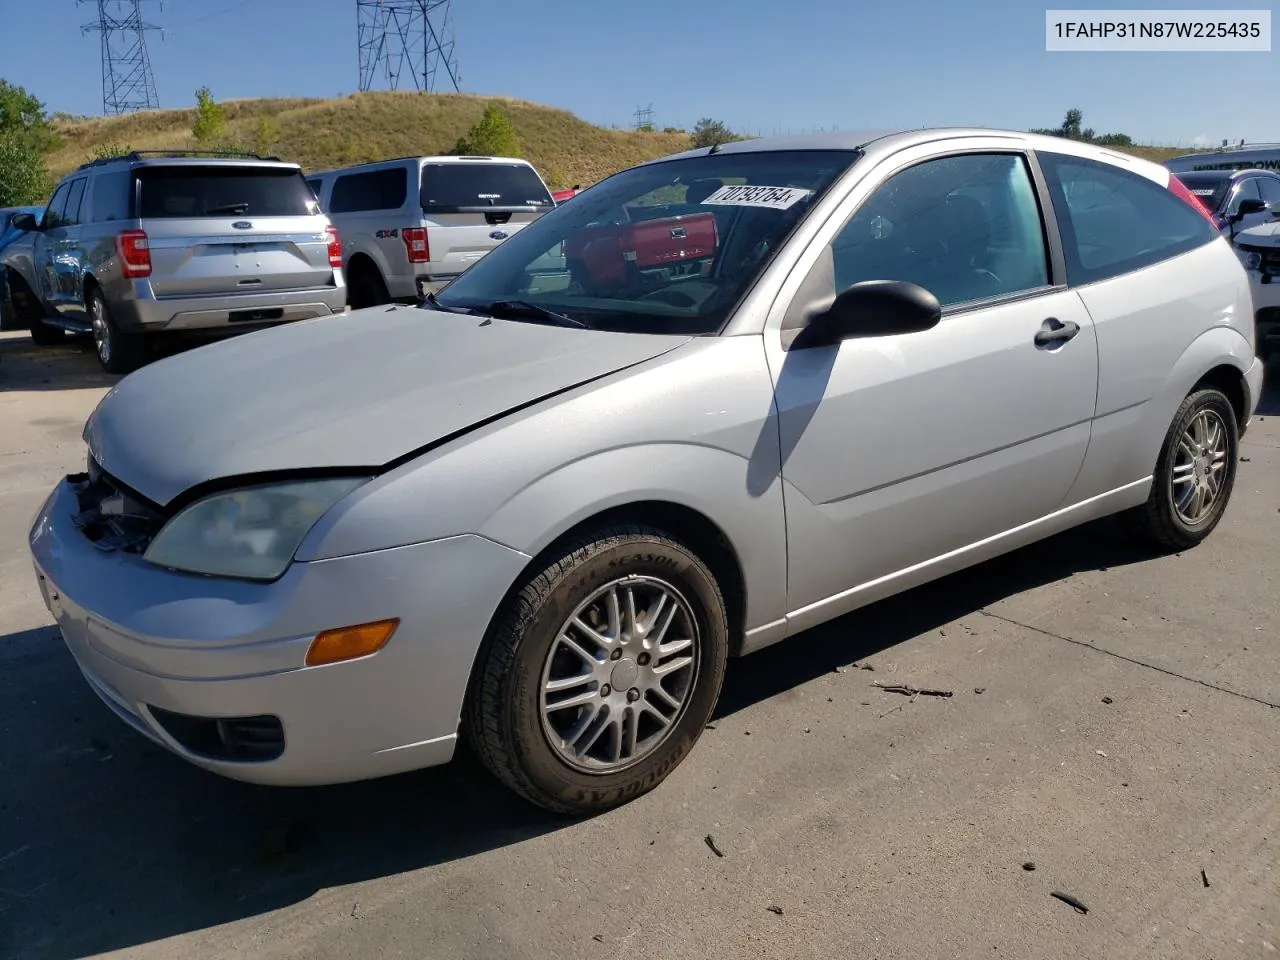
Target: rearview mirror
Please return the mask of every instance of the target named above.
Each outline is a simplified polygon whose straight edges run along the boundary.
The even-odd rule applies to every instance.
[[[24,212],[15,215],[11,221],[11,226],[15,229],[24,232],[32,232],[38,230],[38,222],[33,214]]]
[[[941,317],[941,306],[935,295],[919,285],[905,281],[883,280],[870,280],[854,284],[839,294],[827,309],[814,315],[793,346],[802,347],[825,345],[853,338],[884,336],[926,331],[937,325]]]

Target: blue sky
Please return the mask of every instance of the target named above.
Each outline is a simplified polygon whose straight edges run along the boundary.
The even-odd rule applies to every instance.
[[[1128,133],[1140,142],[1186,144],[1234,139],[1280,141],[1280,112],[1273,107],[1280,76],[1280,44],[1270,53],[1046,53],[1044,38],[1044,7],[1104,6],[1015,0],[746,0],[720,5],[690,0],[454,0],[453,19],[463,91],[516,96],[565,108],[592,122],[630,126],[636,106],[651,104],[657,124],[689,127],[701,116],[717,117],[740,131],[765,134],[813,129],[962,124],[1015,128],[1056,125],[1070,106],[1082,109],[1087,128]],[[159,99],[164,107],[190,106],[198,86],[209,85],[218,99],[270,96],[332,96],[357,90],[356,0],[164,0],[144,0],[148,19],[167,28],[149,39]],[[53,110],[94,114],[102,112],[98,41],[77,28],[95,15],[93,2],[76,7],[75,0],[0,0],[0,22],[17,23],[31,42],[19,43],[9,28],[0,55],[0,77],[29,87]],[[1131,0],[1118,6],[1130,9],[1271,9],[1277,23],[1275,0],[1253,0],[1143,3]]]

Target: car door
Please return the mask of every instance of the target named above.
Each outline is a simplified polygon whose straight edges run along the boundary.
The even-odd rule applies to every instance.
[[[84,319],[86,314],[83,298],[83,283],[85,259],[81,242],[82,226],[82,211],[87,178],[78,178],[72,181],[56,232],[52,258],[55,284],[54,301],[52,305],[57,312],[69,318]]]
[[[71,181],[66,181],[57,188],[48,205],[33,244],[33,257],[36,282],[40,285],[37,294],[49,309],[56,310],[59,302],[59,280],[56,267],[59,244],[62,238],[61,227],[63,214],[71,187]]]
[[[788,598],[793,631],[921,580],[974,545],[1049,515],[1063,506],[1086,454],[1098,376],[1097,347],[1090,318],[1077,295],[1064,287],[1054,224],[1043,216],[1033,160],[1012,141],[984,138],[985,148],[936,156],[936,147],[906,151],[873,176],[873,193],[857,186],[834,217],[838,229],[822,231],[797,268],[804,278],[765,343],[775,384],[788,536]],[[927,332],[848,340],[834,346],[793,350],[788,341],[813,307],[856,282],[875,279],[910,280],[935,293],[944,309],[940,324]]]

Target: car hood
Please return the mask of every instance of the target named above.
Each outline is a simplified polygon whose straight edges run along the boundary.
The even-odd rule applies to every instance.
[[[86,423],[84,436],[92,456],[105,471],[153,502],[164,506],[192,487],[214,481],[301,470],[376,469],[424,450],[517,409],[675,349],[690,337],[600,332],[483,318],[408,307],[384,307],[282,326],[208,345],[156,362],[126,377],[107,394]]]
[[[1236,243],[1257,246],[1280,246],[1280,218],[1242,230],[1237,233],[1235,239]]]

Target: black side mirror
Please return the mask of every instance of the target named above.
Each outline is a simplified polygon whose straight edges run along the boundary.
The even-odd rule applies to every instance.
[[[23,232],[33,232],[39,229],[38,222],[33,214],[24,212],[17,214],[11,219],[11,227]]]
[[[793,346],[798,348],[827,345],[847,339],[893,335],[926,331],[937,325],[941,318],[941,306],[935,295],[919,285],[905,281],[872,280],[856,283],[839,294],[827,309],[814,315]]]
[[[1245,217],[1264,212],[1269,209],[1269,205],[1260,199],[1254,198],[1249,198],[1242,200],[1236,212],[1229,218],[1230,222],[1234,223],[1238,222]]]

